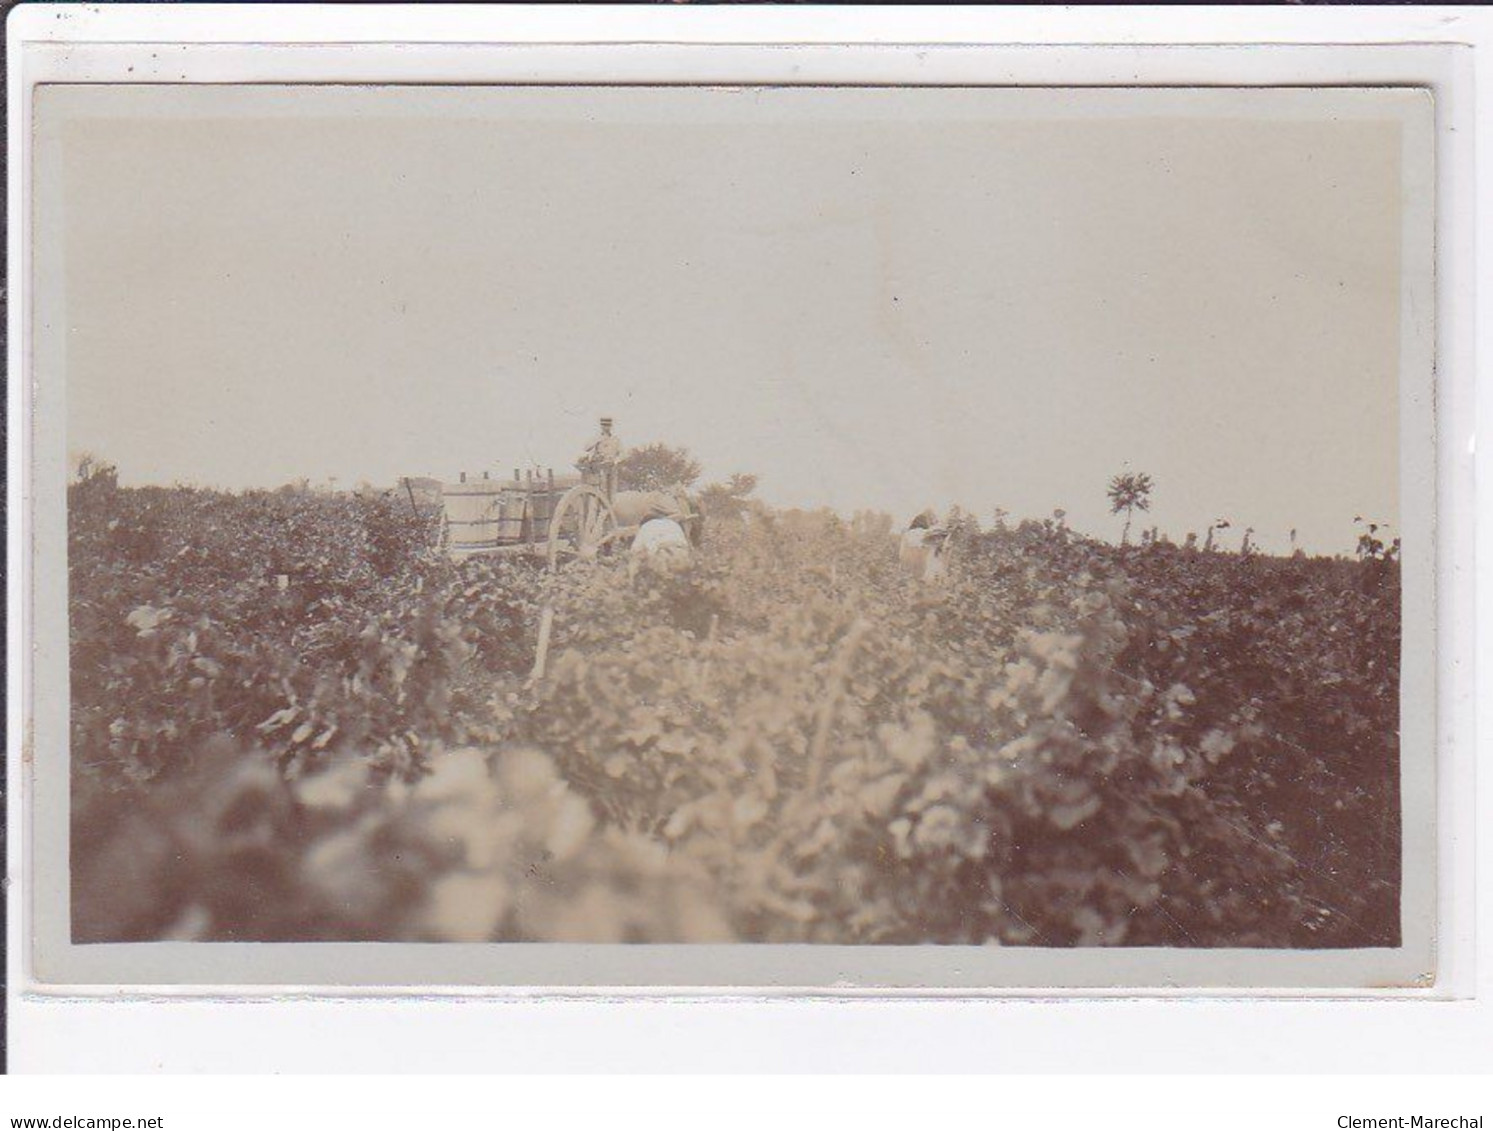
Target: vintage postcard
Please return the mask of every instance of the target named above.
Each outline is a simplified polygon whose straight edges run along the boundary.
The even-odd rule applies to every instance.
[[[41,981],[73,985],[613,985],[859,988],[1413,986],[1435,979],[1433,99],[1422,89],[1101,89],[56,84],[36,89],[32,199],[36,622],[35,965]]]

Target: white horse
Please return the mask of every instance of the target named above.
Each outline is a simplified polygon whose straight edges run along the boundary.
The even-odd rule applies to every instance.
[[[640,528],[651,520],[668,519],[675,521],[685,530],[690,545],[698,547],[703,526],[703,516],[699,503],[682,488],[677,487],[650,491],[618,491],[612,499],[612,509],[619,526]]]

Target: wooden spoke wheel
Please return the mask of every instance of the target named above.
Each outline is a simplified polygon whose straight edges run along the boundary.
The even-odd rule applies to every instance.
[[[555,571],[562,562],[576,558],[591,559],[608,550],[618,534],[618,524],[614,513],[604,494],[597,488],[587,483],[572,488],[564,494],[557,505],[549,524],[548,563],[550,569]]]

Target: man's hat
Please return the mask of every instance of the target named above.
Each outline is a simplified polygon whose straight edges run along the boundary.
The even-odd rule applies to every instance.
[[[606,427],[612,426],[613,422],[613,417],[601,417],[600,422],[601,426]]]

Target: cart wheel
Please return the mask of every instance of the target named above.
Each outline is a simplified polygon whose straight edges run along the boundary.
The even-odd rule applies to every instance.
[[[594,558],[610,547],[618,532],[615,515],[605,496],[596,487],[584,484],[572,488],[563,495],[549,522],[548,565],[553,572],[562,561],[572,557]]]

